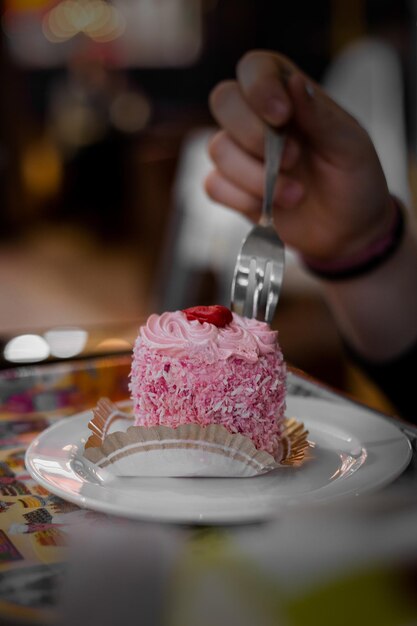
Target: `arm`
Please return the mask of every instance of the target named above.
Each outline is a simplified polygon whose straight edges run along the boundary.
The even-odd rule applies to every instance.
[[[263,187],[263,129],[265,123],[286,129],[287,141],[275,197],[275,217],[277,228],[284,241],[311,259],[326,263],[358,255],[386,233],[392,219],[392,203],[381,166],[369,136],[355,120],[327,96],[321,89],[290,61],[281,55],[259,51],[246,54],[237,67],[237,80],[222,83],[215,88],[210,97],[212,112],[222,128],[213,140],[210,149],[216,168],[206,181],[207,191],[214,200],[230,206],[256,220],[259,214]],[[322,288],[340,330],[346,341],[361,355],[370,361],[381,362],[394,358],[417,340],[417,240],[411,218],[406,225],[405,235],[395,253],[377,268],[364,275],[348,280],[322,280]]]

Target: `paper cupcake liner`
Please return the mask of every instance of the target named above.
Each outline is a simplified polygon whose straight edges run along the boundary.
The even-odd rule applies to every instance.
[[[84,456],[99,469],[104,469],[116,476],[203,476],[244,477],[254,476],[268,472],[281,466],[298,466],[305,460],[308,448],[307,433],[302,423],[293,418],[285,420],[277,451],[275,457],[265,451],[257,449],[251,439],[240,434],[232,434],[223,426],[214,424],[204,427],[195,423],[182,424],[176,428],[165,426],[144,427],[132,425],[133,415],[131,406],[125,411],[108,399],[102,398],[93,412],[93,417],[88,425],[92,433],[85,445]]]

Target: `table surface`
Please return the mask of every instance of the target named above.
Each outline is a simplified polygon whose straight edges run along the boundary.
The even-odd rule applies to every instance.
[[[57,420],[94,405],[99,397],[106,396],[116,401],[127,398],[127,383],[130,366],[130,353],[94,358],[71,360],[41,365],[28,365],[0,371],[0,620],[7,617],[11,623],[41,623],[51,621],[55,611],[57,585],[66,563],[67,531],[73,527],[106,516],[82,509],[51,494],[33,480],[28,474],[24,464],[24,456],[27,446],[36,435]],[[288,390],[291,394],[348,403],[356,401],[339,394],[300,372],[291,369],[288,378]],[[403,485],[414,484],[417,478],[417,462],[415,453],[410,465],[389,489],[397,489]],[[417,431],[414,427],[402,423],[412,437]],[[380,416],[384,419],[397,420],[388,416]]]

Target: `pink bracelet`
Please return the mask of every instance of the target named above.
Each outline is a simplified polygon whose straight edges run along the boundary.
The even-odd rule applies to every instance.
[[[398,199],[392,196],[394,211],[393,217],[388,232],[383,236],[373,242],[365,249],[359,253],[343,259],[335,259],[331,261],[322,261],[301,255],[301,259],[304,265],[311,273],[320,278],[328,280],[344,280],[354,278],[366,274],[379,266],[391,257],[400,245],[405,229],[405,220],[404,211],[402,206]]]

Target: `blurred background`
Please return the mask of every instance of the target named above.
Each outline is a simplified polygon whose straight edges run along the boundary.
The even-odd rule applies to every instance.
[[[236,63],[245,51],[255,48],[277,49],[291,57],[362,121],[376,144],[391,189],[411,207],[416,206],[417,76],[417,0],[323,0],[279,3],[273,0],[0,0],[0,348],[3,367],[83,354],[129,350],[141,320],[151,312],[209,303],[228,303],[230,281],[239,245],[250,224],[207,199],[201,185],[210,166],[205,145],[215,127],[207,106],[208,93],[219,80],[233,77]],[[286,283],[275,322],[287,362],[380,408],[389,408],[385,401],[345,359],[336,330],[313,279],[305,273],[289,250]]]

